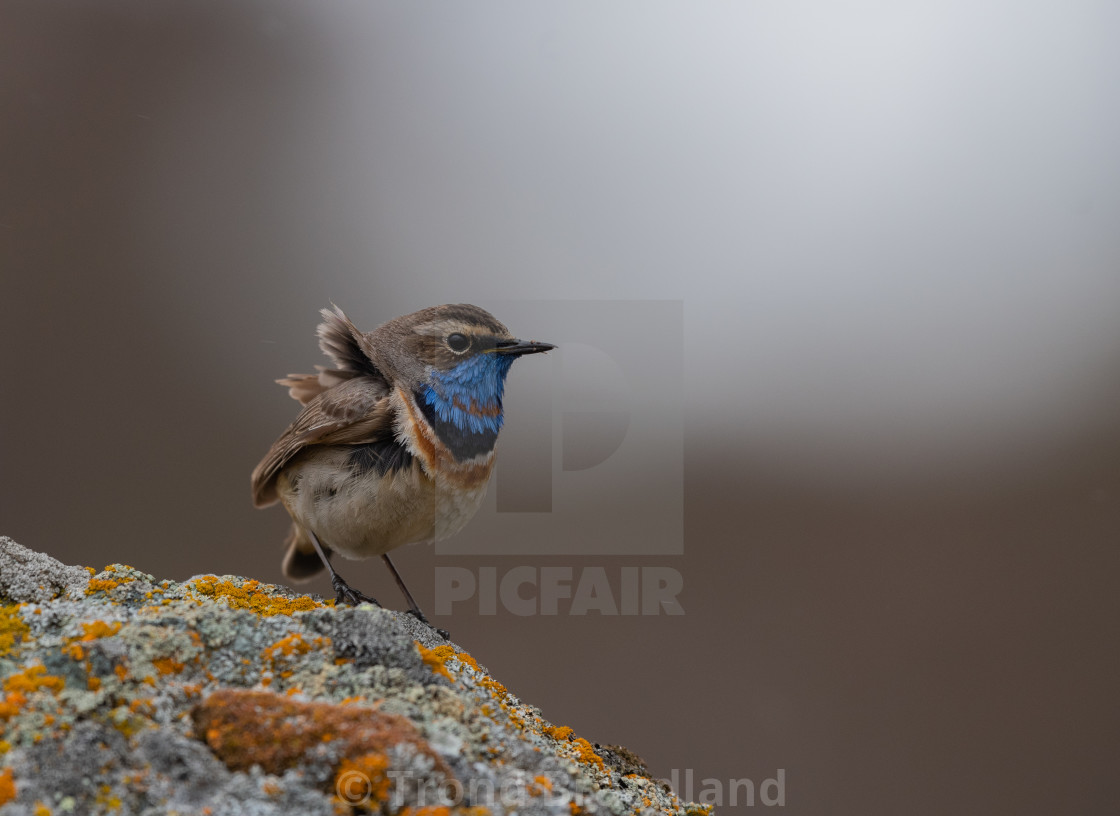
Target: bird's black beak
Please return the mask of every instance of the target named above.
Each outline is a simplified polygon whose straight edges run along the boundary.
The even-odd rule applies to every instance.
[[[555,348],[554,344],[544,342],[532,341],[510,340],[499,340],[493,351],[498,354],[518,356],[530,354],[546,352]]]

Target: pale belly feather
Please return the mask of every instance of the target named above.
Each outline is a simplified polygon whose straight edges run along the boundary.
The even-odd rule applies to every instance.
[[[488,483],[485,479],[477,487],[450,486],[441,478],[435,481],[426,474],[418,461],[403,469],[382,476],[373,470],[354,476],[346,463],[351,449],[343,447],[316,448],[313,455],[299,458],[286,467],[277,480],[277,488],[281,501],[297,524],[315,533],[323,544],[347,558],[361,559],[379,555],[406,544],[446,538],[460,531],[476,513],[484,497]]]

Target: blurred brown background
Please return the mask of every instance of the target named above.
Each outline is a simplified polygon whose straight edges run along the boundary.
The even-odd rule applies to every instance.
[[[1120,8],[1106,2],[461,4],[323,2],[32,2],[0,1],[0,412],[0,533],[74,564],[128,563],[163,577],[232,572],[278,582],[284,512],[251,509],[247,474],[295,411],[272,378],[320,362],[313,336],[318,308],[337,301],[363,328],[426,305],[467,300],[491,307],[516,331],[552,340],[502,301],[659,299],[684,302],[684,378],[666,376],[665,389],[684,394],[684,555],[652,559],[541,556],[457,557],[414,546],[396,559],[424,606],[431,608],[435,565],[670,565],[684,574],[684,617],[455,616],[438,621],[517,694],[593,741],[626,743],[660,775],[691,767],[697,778],[765,780],[784,767],[789,814],[1107,813],[1120,803],[1117,633],[1120,620],[1120,70]],[[379,564],[362,563],[344,574],[398,608],[399,598]],[[527,361],[512,371],[507,410],[531,404]]]

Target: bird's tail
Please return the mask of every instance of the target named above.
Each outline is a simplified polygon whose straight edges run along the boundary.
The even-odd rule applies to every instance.
[[[287,548],[282,564],[282,570],[285,576],[294,582],[301,583],[311,579],[326,567],[319,556],[305,531],[294,523],[286,541]],[[324,553],[329,556],[331,552],[330,548],[324,545]]]

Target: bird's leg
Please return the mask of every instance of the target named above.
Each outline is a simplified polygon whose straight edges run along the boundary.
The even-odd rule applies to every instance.
[[[331,577],[332,586],[336,593],[336,604],[343,603],[355,606],[362,602],[368,602],[376,606],[381,606],[377,600],[350,587],[341,577],[333,567],[314,532],[307,530],[308,534],[315,549],[325,565]]]
[[[403,581],[400,575],[387,554],[382,554],[382,557],[389,568],[398,586],[407,600],[409,607],[408,613],[411,614],[421,622],[433,629],[438,634],[445,639],[449,639],[449,634],[447,630],[435,628],[428,620],[419,607]]]

